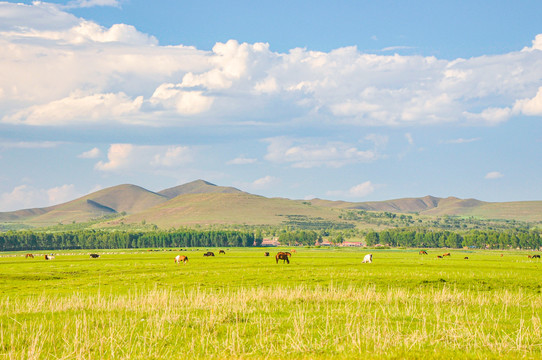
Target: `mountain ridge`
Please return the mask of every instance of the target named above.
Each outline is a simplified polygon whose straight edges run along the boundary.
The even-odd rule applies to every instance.
[[[84,222],[110,215],[122,216],[124,222],[133,223],[140,221],[150,221],[163,227],[196,224],[275,224],[282,223],[296,217],[303,217],[325,221],[339,221],[337,211],[356,210],[399,213],[415,213],[428,216],[468,216],[499,219],[517,219],[527,221],[542,221],[542,201],[493,203],[474,199],[462,199],[455,197],[440,198],[429,195],[416,198],[404,198],[381,201],[358,202],[338,201],[320,199],[304,200],[295,200],[284,198],[269,198],[245,192],[233,187],[219,186],[201,179],[155,192],[136,185],[122,184],[103,189],[64,203],[42,208],[24,209],[8,212],[0,212],[0,222],[9,223],[23,223],[35,226],[44,226],[62,223]]]
[[[172,199],[180,195],[188,194],[207,193],[211,192],[214,193],[242,193],[242,191],[238,189],[232,187],[228,187],[220,186],[213,184],[204,180],[199,179],[194,181],[159,191],[157,193],[167,197],[168,199]]]

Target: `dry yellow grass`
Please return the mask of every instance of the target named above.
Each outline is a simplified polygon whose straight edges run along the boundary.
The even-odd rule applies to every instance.
[[[12,359],[30,358],[81,359],[150,359],[183,358],[355,358],[365,357],[386,358],[416,358],[420,357],[447,358],[535,358],[542,356],[541,339],[542,298],[517,292],[501,291],[486,293],[453,290],[448,288],[415,291],[400,289],[379,290],[374,288],[363,289],[351,287],[310,288],[298,286],[292,287],[238,289],[234,291],[214,291],[194,289],[180,291],[158,290],[119,295],[32,296],[14,301],[9,298],[0,299],[0,357]]]

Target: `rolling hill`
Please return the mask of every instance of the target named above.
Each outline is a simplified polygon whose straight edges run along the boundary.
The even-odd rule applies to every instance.
[[[98,191],[69,202],[45,208],[37,209],[21,210],[13,212],[4,213],[0,213],[0,221],[5,222],[21,222],[38,226],[43,226],[60,223],[77,222],[83,222],[91,220],[91,219],[124,212],[129,213],[135,213],[143,210],[168,200],[165,196],[151,192],[141,187],[133,185],[119,185]]]
[[[29,209],[0,213],[0,223],[23,224],[39,227],[102,219],[95,227],[108,227],[123,224],[151,223],[163,228],[197,225],[225,224],[274,225],[296,223],[345,226],[349,224],[341,214],[349,210],[359,210],[408,214],[415,213],[423,216],[434,217],[447,215],[494,219],[510,219],[524,221],[542,221],[542,201],[493,203],[472,199],[461,199],[453,197],[443,198],[428,196],[417,198],[407,198],[384,201],[359,202],[332,201],[320,199],[305,201],[280,198],[268,198],[247,193],[232,187],[218,186],[203,180],[196,181],[155,192],[150,191],[135,185],[124,184],[104,189],[65,203],[44,208]]]
[[[241,192],[229,193],[219,193],[212,192],[206,193],[182,194],[169,201],[146,210],[123,218],[123,223],[130,223],[149,222],[160,227],[174,227],[190,225],[233,224],[262,225],[278,225],[288,221],[293,217],[302,218],[306,221],[330,221],[341,222],[336,211],[328,208],[314,207],[302,202],[279,198],[268,198]],[[110,223],[115,226],[119,220]]]
[[[158,194],[162,195],[170,199],[174,198],[180,195],[191,194],[221,193],[243,193],[242,191],[232,187],[224,187],[213,184],[203,180],[197,180],[186,184],[166,189],[158,192]]]

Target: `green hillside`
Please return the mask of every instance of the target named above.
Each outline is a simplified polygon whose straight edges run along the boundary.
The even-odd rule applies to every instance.
[[[542,201],[497,202],[486,202],[474,199],[460,199],[455,197],[441,198],[427,196],[422,198],[409,198],[375,202],[360,202],[360,203],[340,201],[333,201],[318,199],[311,200],[311,204],[323,207],[342,209],[355,209],[371,211],[381,211],[396,213],[416,213],[423,215],[435,217],[440,216],[446,216],[475,217],[485,219],[506,219],[531,222],[542,221]]]
[[[36,226],[45,226],[60,223],[83,222],[96,218],[118,213],[134,213],[139,212],[163,202],[167,201],[167,197],[154,193],[135,185],[119,185],[101,190],[72,201],[43,209],[38,209],[6,213],[0,217],[1,221],[20,222]]]
[[[446,216],[465,217],[481,219],[511,220],[531,222],[542,222],[542,201],[492,203],[471,199],[426,197],[397,199],[385,201],[361,202],[332,201],[320,199],[306,201],[264,197],[247,193],[232,187],[217,186],[201,179],[157,192],[152,192],[136,185],[125,184],[104,189],[66,203],[44,208],[29,209],[0,213],[0,224],[5,228],[19,228],[23,226],[44,227],[59,224],[94,222],[94,227],[107,227],[134,224],[153,224],[161,228],[198,225],[204,226],[213,224],[230,225],[236,224],[257,225],[290,225],[305,228],[342,228],[355,226],[359,228],[376,228],[404,226],[441,226],[440,218]],[[389,213],[408,215],[407,220],[402,216],[394,218]]]
[[[218,186],[214,184],[207,182],[203,180],[196,180],[196,181],[159,191],[158,194],[162,195],[170,199],[171,199],[180,195],[191,194],[216,193],[242,193],[242,191],[232,187],[228,187]]]
[[[234,224],[261,225],[277,225],[294,221],[313,222],[336,222],[337,224],[346,223],[339,219],[340,211],[311,205],[309,203],[280,198],[270,198],[239,192],[237,193],[205,193],[180,195],[171,200],[138,213],[123,218],[108,222],[107,225],[111,226],[118,225],[121,221],[125,224],[147,222],[165,228],[191,225]]]
[[[462,208],[459,212],[464,216],[471,216],[489,219],[513,219],[523,221],[533,222],[542,221],[542,201],[523,201],[521,202],[486,203],[478,207]]]
[[[317,199],[311,200],[312,203],[321,206],[348,209],[356,209],[372,211],[384,211],[400,213],[420,213],[440,215],[446,214],[455,210],[461,212],[461,209],[481,206],[487,203],[473,199],[468,199],[464,200],[453,197],[445,198],[439,198],[430,196],[426,196],[422,198],[406,198],[383,201],[365,202],[361,202],[357,203],[341,201],[332,201]]]

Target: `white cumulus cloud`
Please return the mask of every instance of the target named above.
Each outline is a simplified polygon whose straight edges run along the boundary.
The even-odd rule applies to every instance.
[[[485,179],[491,179],[489,180],[501,178],[505,175],[497,171],[492,171],[494,172],[490,172],[485,175]]]
[[[413,145],[414,144],[414,140],[411,133],[405,133],[405,137],[409,145]]]
[[[158,149],[159,152],[154,156],[151,165],[155,166],[164,167],[176,167],[188,163],[192,161],[192,152],[190,148],[186,146],[168,146],[165,152]]]
[[[453,139],[444,141],[444,143],[449,144],[461,144],[475,142],[480,140],[482,138],[466,138],[468,139],[462,138],[456,138],[458,139]]]
[[[51,188],[46,191],[49,203],[50,204],[58,204],[66,202],[74,199],[81,196],[75,189],[75,187],[72,183],[68,185],[64,185],[57,187]]]
[[[157,169],[170,168],[177,168],[193,161],[193,150],[185,146],[154,146],[126,144],[112,144],[108,151],[108,162],[100,161],[96,163],[95,169],[102,171],[153,171]]]
[[[269,185],[277,182],[278,180],[277,178],[268,175],[268,176],[263,177],[256,180],[252,183],[252,187],[255,188],[264,188]]]
[[[0,121],[17,124],[62,126],[67,124],[115,122],[119,123],[157,126],[185,124],[187,120],[217,122],[252,122],[261,117],[270,122],[294,118],[299,122],[326,124],[339,123],[360,126],[393,126],[438,124],[445,123],[495,125],[509,120],[519,114],[535,116],[541,115],[542,34],[535,37],[531,46],[509,53],[452,60],[440,59],[433,56],[371,54],[352,46],[324,52],[298,48],[282,53],[271,51],[268,43],[241,43],[235,40],[216,43],[209,52],[188,46],[161,46],[156,39],[128,24],[116,24],[106,27],[68,13],[59,5],[36,1],[29,5],[0,1],[0,69],[11,69],[0,76]],[[120,6],[118,0],[74,0],[68,6]]]
[[[138,111],[142,103],[142,98],[130,99],[123,93],[117,94],[97,94],[86,96],[73,95],[69,97],[54,101],[47,104],[33,106],[8,116],[4,117],[4,122],[16,124],[39,125],[64,125],[75,124],[82,121],[87,122],[106,122],[108,118],[123,117],[128,117]]]
[[[38,188],[28,185],[21,185],[16,187],[10,192],[0,194],[0,211],[12,211],[29,208],[51,206],[70,201],[78,197],[82,196],[75,188],[74,184],[67,184],[47,189]]]
[[[532,98],[523,99],[517,100],[514,106],[514,111],[524,113],[522,114],[533,116],[538,116],[542,115],[542,86],[540,86],[535,96]]]
[[[228,165],[243,165],[252,164],[257,162],[257,159],[253,158],[248,158],[244,156],[240,156],[227,162]]]
[[[373,150],[361,150],[356,147],[346,143],[340,142],[327,142],[323,144],[315,143],[316,140],[304,139],[295,139],[284,137],[278,137],[265,140],[269,143],[265,157],[266,160],[278,163],[290,163],[292,167],[303,168],[309,168],[322,166],[333,167],[341,167],[349,163],[368,162],[376,160],[378,154]]]
[[[163,107],[173,109],[178,113],[184,115],[195,115],[209,110],[213,102],[213,98],[209,96],[205,96],[202,91],[191,91],[183,90],[181,85],[167,84],[161,84],[155,91],[149,101],[154,105],[162,106]]]
[[[69,8],[86,8],[99,6],[103,6],[120,7],[120,3],[119,0],[74,0],[76,1],[71,1],[64,7]]]
[[[353,186],[347,190],[332,190],[327,192],[326,195],[336,198],[362,198],[367,196],[373,193],[376,189],[376,185],[369,181],[364,182]]]
[[[349,189],[348,194],[353,197],[364,197],[374,192],[375,190],[375,186],[369,181],[367,181],[360,184],[354,186]]]
[[[11,141],[0,141],[0,147],[7,148],[31,149],[54,148],[60,145],[64,142],[50,141],[41,141],[31,142],[21,141],[17,142]]]
[[[96,147],[79,155],[77,156],[80,158],[92,159],[97,158],[100,156],[101,156],[101,151],[97,148]]]
[[[246,191],[255,191],[268,190],[273,187],[281,183],[281,181],[279,178],[269,175],[265,176],[257,179],[251,182],[236,182],[235,184],[237,188],[243,189]]]

